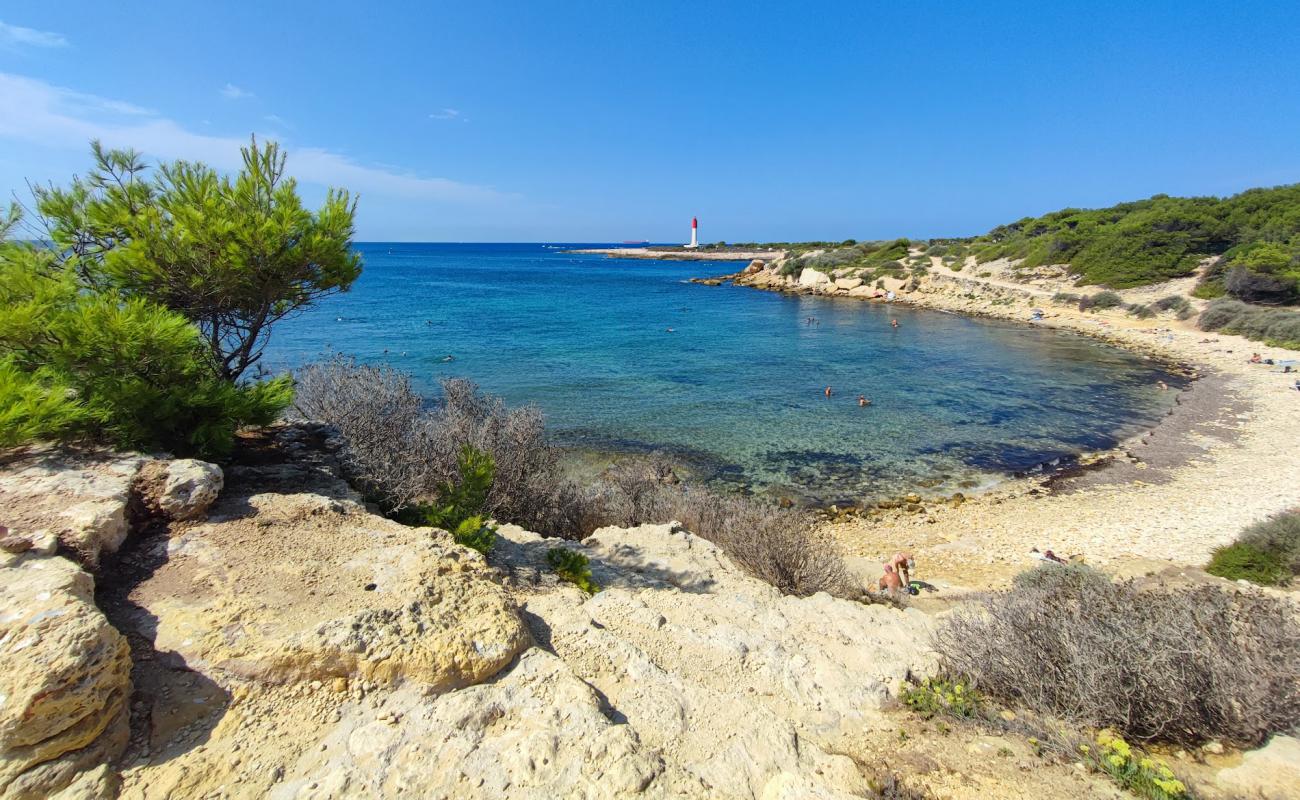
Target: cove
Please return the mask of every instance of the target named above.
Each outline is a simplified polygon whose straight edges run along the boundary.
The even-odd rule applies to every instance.
[[[334,296],[276,329],[264,363],[273,370],[289,369],[337,352],[404,370],[432,397],[442,377],[466,377],[510,403],[539,405],[558,444],[583,453],[665,452],[700,478],[723,487],[795,497],[808,501],[868,500],[922,487],[937,494],[969,490],[1088,451],[1102,449],[1158,422],[1177,394],[1158,390],[1158,380],[1177,388],[1186,381],[1138,355],[1082,336],[1021,324],[845,299],[781,295],[742,288],[693,285],[687,279],[732,273],[735,263],[645,261],[566,253],[573,244],[360,244],[366,269],[350,293]],[[869,408],[858,407],[858,394],[872,399]]]

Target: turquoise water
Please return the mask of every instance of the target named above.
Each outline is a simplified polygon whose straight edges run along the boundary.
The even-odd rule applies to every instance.
[[[576,255],[545,245],[364,244],[365,271],[353,289],[276,328],[266,365],[282,370],[338,351],[405,370],[432,396],[441,377],[468,377],[512,404],[537,403],[558,443],[588,452],[666,451],[701,477],[716,483],[819,501],[871,498],[923,485],[935,493],[963,490],[1113,443],[1151,425],[1165,413],[1174,393],[1158,391],[1157,380],[1180,383],[1149,360],[1080,336],[1018,324],[842,299],[788,296],[736,287],[707,287],[686,281],[735,271],[735,263],[661,262]],[[873,400],[867,409],[856,404],[859,393]]]

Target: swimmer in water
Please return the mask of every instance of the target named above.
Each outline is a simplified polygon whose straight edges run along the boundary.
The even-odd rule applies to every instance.
[[[859,395],[857,399],[858,399],[858,405],[861,407],[866,407],[871,405],[871,400],[867,398],[863,395]]]
[[[832,387],[827,386],[824,391],[824,395],[828,398],[832,396]]]
[[[899,324],[896,318],[895,319],[891,319],[891,327],[896,329],[899,328]]]

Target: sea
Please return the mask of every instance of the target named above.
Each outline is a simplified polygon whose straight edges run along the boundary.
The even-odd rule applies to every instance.
[[[1185,380],[1151,359],[1079,335],[1036,326],[842,298],[792,296],[727,285],[709,286],[689,282],[736,271],[737,262],[678,262],[614,258],[569,252],[591,244],[362,243],[363,272],[350,291],[332,296],[275,328],[263,364],[276,372],[340,354],[404,370],[435,403],[442,378],[465,377],[512,405],[535,404],[544,412],[549,432],[576,472],[594,472],[622,458],[659,453],[691,478],[722,489],[784,497],[805,503],[863,502],[912,491],[933,495],[979,491],[1015,475],[1057,468],[1085,452],[1101,450],[1154,425],[1171,407],[1176,391],[1160,391],[1159,380],[1177,389]]]

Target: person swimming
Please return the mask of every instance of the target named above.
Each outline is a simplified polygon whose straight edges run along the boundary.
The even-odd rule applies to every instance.
[[[899,324],[897,319],[895,318],[896,319],[891,319],[891,327],[896,329],[899,328]]]
[[[865,395],[859,395],[857,399],[859,407],[865,407],[871,405],[871,400],[865,397]]]
[[[832,396],[832,386],[827,386],[824,391],[824,395],[828,398]]]

